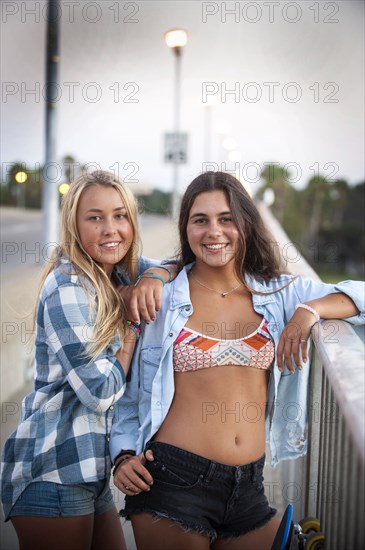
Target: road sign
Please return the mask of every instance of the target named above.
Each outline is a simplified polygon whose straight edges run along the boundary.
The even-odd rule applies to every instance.
[[[187,161],[187,149],[188,133],[165,133],[164,138],[164,160],[166,163],[179,164],[185,164]]]

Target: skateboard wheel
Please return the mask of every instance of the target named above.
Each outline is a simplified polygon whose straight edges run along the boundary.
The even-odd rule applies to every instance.
[[[323,532],[313,532],[308,535],[305,546],[306,550],[324,550],[325,536]]]
[[[320,522],[317,518],[311,517],[307,517],[298,522],[301,528],[303,533],[307,534],[308,533],[315,532],[319,532],[320,530]]]

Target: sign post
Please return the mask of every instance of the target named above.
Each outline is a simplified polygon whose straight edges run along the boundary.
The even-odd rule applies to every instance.
[[[173,219],[177,219],[179,207],[179,190],[178,169],[179,165],[187,162],[187,145],[188,137],[187,133],[174,132],[172,133],[165,133],[164,140],[164,161],[167,163],[173,164],[173,189],[171,199],[171,214]]]
[[[188,137],[187,133],[165,133],[164,140],[164,159],[165,163],[180,164],[185,164],[187,161],[187,147]]]

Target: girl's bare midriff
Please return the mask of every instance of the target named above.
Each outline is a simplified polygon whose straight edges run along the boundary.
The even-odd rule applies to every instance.
[[[160,429],[154,436],[154,440],[165,442],[218,462],[231,465],[247,464],[261,457],[265,451],[265,417],[269,372],[251,367],[226,365],[175,374],[175,395],[169,411]],[[232,339],[235,332],[237,339],[252,333],[260,325],[261,317],[253,311],[251,299],[243,295],[240,300],[226,300],[219,297],[215,298],[217,308],[215,318],[216,334],[210,333],[211,338],[226,338],[225,331],[229,334],[228,339]],[[189,327],[201,332],[205,322],[194,313],[188,322]],[[231,307],[229,322],[224,311]],[[226,306],[220,316],[219,309]],[[246,320],[242,321],[242,311]],[[200,311],[199,307],[194,311]]]
[[[265,410],[267,379],[267,373],[250,367],[222,366],[194,372],[175,373],[175,396],[167,417],[154,439],[168,443],[221,463],[236,465],[250,463],[265,453]],[[255,376],[255,384],[251,383]]]

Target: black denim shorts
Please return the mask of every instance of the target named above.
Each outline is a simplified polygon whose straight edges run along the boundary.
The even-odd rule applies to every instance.
[[[145,448],[153,450],[155,461],[145,463],[154,480],[149,492],[144,491],[134,496],[126,496],[125,507],[120,514],[130,520],[131,515],[144,512],[159,518],[167,518],[179,524],[187,531],[192,530],[208,536],[213,542],[217,537],[224,538],[238,537],[266,524],[275,515],[276,510],[270,507],[264,493],[263,478],[264,456],[252,463],[240,466],[231,466],[218,463],[171,445],[165,443],[150,441]]]

